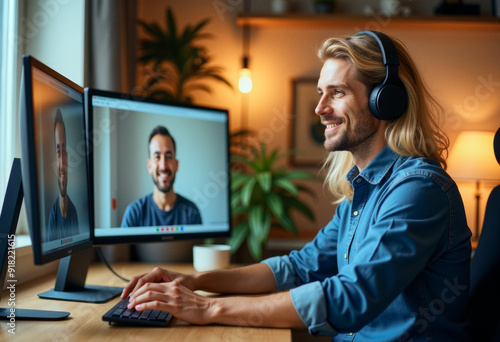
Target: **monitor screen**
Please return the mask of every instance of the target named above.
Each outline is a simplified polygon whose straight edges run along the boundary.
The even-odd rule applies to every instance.
[[[230,194],[228,124],[227,110],[155,101],[123,94],[90,89],[85,89],[86,112],[88,121],[90,161],[95,223],[94,244],[149,242],[212,237],[228,236],[230,231]]]
[[[23,61],[23,72],[20,99],[21,142],[22,156],[21,160],[23,184],[28,220],[33,247],[35,263],[40,264],[64,257],[92,246],[91,208],[88,170],[87,166],[86,137],[83,89],[69,80],[30,56],[24,56]]]

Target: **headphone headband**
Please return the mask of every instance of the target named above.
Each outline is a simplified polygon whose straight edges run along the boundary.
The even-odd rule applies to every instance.
[[[374,38],[378,44],[381,50],[384,65],[399,65],[399,58],[397,50],[394,44],[390,38],[386,35],[382,33],[377,31],[372,31],[367,30],[363,31],[360,31],[353,36],[364,35],[368,35]]]

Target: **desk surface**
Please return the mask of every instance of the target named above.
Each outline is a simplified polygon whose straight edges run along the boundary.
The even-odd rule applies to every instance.
[[[16,321],[15,336],[8,332],[7,321],[0,321],[0,340],[27,341],[94,341],[97,337],[99,341],[144,341],[153,342],[159,339],[173,341],[256,341],[263,342],[292,341],[292,333],[290,329],[274,329],[220,326],[216,325],[206,326],[195,326],[174,318],[169,327],[164,328],[112,326],[102,320],[101,316],[120,299],[116,298],[104,304],[95,304],[61,301],[39,299],[37,294],[48,290],[54,287],[55,274],[19,286],[16,290],[16,308],[67,311],[71,313],[68,319],[61,321]],[[93,285],[118,286],[122,287],[126,284],[101,264],[93,264],[89,270],[86,284]],[[118,263],[112,267],[119,274],[127,278],[149,271],[156,265],[140,263]],[[185,272],[194,271],[191,265],[158,265],[174,270]],[[0,303],[0,307],[7,307],[8,294],[4,292]]]

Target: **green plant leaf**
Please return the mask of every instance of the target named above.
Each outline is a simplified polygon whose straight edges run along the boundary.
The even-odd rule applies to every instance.
[[[241,186],[247,182],[250,177],[250,176],[244,173],[238,172],[231,172],[231,188],[234,192],[235,191],[241,187]]]
[[[298,231],[294,222],[289,213],[285,212],[282,216],[278,218],[278,220],[281,226],[287,231],[295,235],[299,234],[298,233]]]
[[[251,234],[247,237],[247,245],[250,253],[255,262],[262,260],[262,246],[259,241],[258,238]]]
[[[296,210],[308,218],[312,221],[315,219],[314,214],[310,208],[305,204],[298,199],[296,198],[291,197],[287,197],[284,201],[285,207],[290,208],[292,208]]]
[[[256,237],[260,240],[264,234],[264,230],[266,228],[263,226],[264,218],[264,210],[263,206],[259,205],[251,207],[248,213],[248,223],[250,228],[250,232]]]
[[[284,207],[282,199],[280,196],[274,193],[270,193],[267,197],[267,203],[273,215],[278,218],[282,216],[284,211]]]
[[[175,38],[177,35],[176,23],[172,10],[169,8],[167,8],[166,15],[167,32],[168,32],[170,36]]]
[[[241,190],[242,195],[241,196],[241,200],[243,205],[245,206],[249,206],[251,200],[254,187],[257,181],[256,178],[253,177],[248,179],[248,182],[244,184]]]
[[[232,217],[235,217],[239,215],[244,214],[248,212],[248,208],[245,207],[241,205],[237,205],[239,206],[233,207],[235,208],[231,210]]]
[[[253,161],[243,156],[236,155],[232,155],[231,157],[231,161],[234,162],[239,162],[244,164],[248,166],[253,169],[254,169],[254,165]]]
[[[265,171],[256,175],[258,182],[262,189],[265,193],[269,193],[271,189],[272,183],[272,176],[270,172],[269,171]]]
[[[249,212],[248,221],[250,229],[250,233],[263,245],[267,239],[268,234],[271,226],[271,218],[272,216],[270,212],[265,210],[264,206],[258,205],[250,208]]]
[[[287,173],[282,177],[289,180],[313,180],[318,179],[309,173],[310,172],[296,170],[295,171],[291,171]]]
[[[293,196],[297,196],[298,194],[298,190],[296,186],[290,181],[286,179],[282,178],[278,179],[273,183],[277,186],[287,191],[293,195]]]
[[[233,228],[231,237],[229,238],[227,243],[231,246],[231,252],[233,253],[237,251],[249,233],[249,229],[248,222],[244,221],[240,222],[237,226]]]
[[[238,208],[243,207],[241,204],[241,192],[239,191],[235,191],[231,192],[231,206],[232,214],[236,216],[235,212]]]

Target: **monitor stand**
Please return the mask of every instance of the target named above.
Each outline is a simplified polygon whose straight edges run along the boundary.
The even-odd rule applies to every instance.
[[[18,220],[23,198],[20,159],[15,157],[12,167],[10,176],[0,217],[0,291],[4,284],[7,272],[8,264],[8,241],[9,237],[13,237],[17,228]],[[0,308],[0,319],[9,320],[62,320],[69,316],[70,312],[23,309],[19,309],[16,307],[11,307],[7,308]]]
[[[48,299],[95,303],[104,303],[118,296],[122,293],[123,288],[119,287],[101,286],[85,285],[85,281],[89,265],[91,264],[94,254],[93,247],[81,252],[65,257],[60,260],[55,286],[54,288],[46,292],[38,294],[39,298]]]
[[[45,321],[60,320],[64,319],[70,315],[70,312],[40,310],[22,309],[0,308],[0,320],[7,320],[14,319],[15,321],[20,320],[34,320]]]

